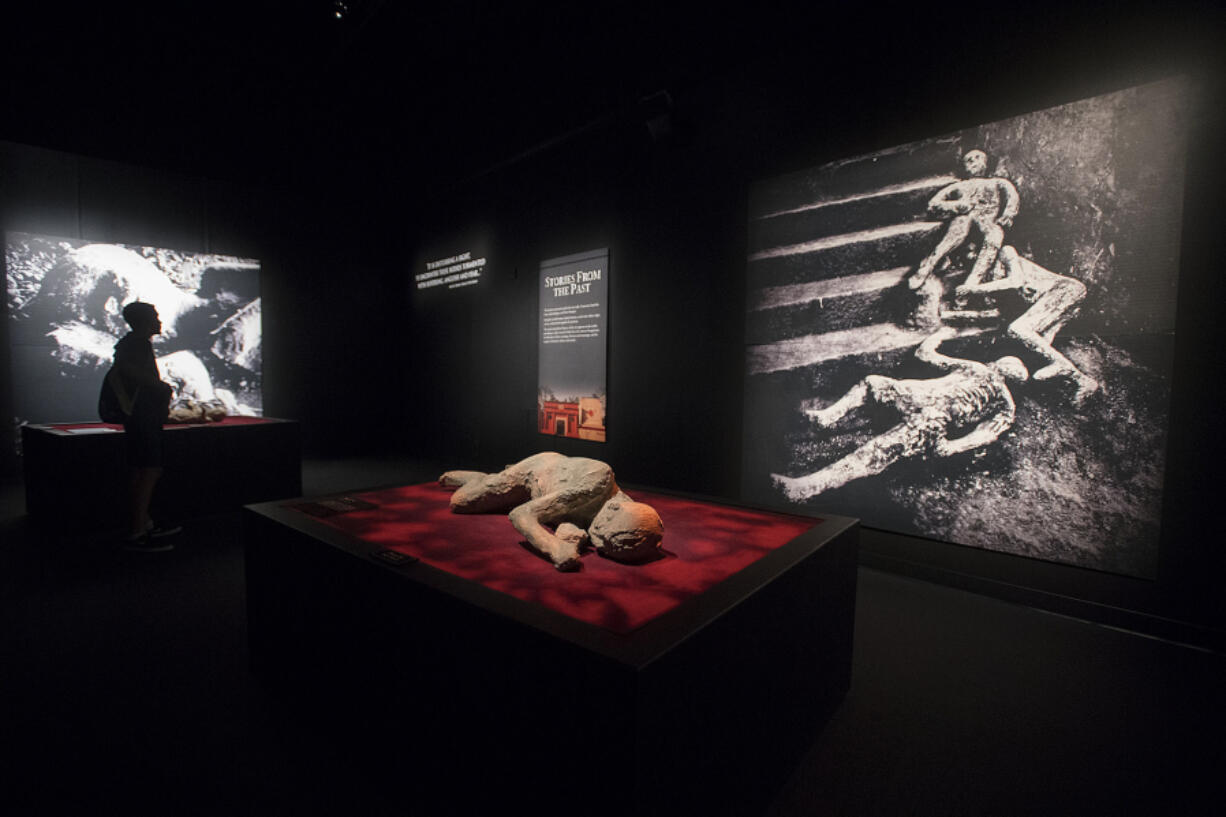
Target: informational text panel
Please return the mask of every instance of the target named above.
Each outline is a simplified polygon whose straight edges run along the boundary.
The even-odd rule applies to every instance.
[[[541,265],[540,279],[538,429],[543,434],[605,442],[606,438],[605,419],[607,408],[606,370],[609,256],[606,248],[544,261]]]

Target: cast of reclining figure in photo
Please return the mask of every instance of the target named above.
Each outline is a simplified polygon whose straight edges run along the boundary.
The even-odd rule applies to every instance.
[[[179,424],[195,424],[213,422],[219,422],[229,415],[223,402],[217,399],[206,401],[198,401],[184,397],[172,400],[168,413],[168,422]]]
[[[590,544],[600,555],[624,563],[642,563],[659,557],[664,525],[652,506],[634,501],[617,487],[611,467],[600,461],[546,452],[536,454],[493,474],[471,471],[447,471],[438,480],[442,486],[457,488],[449,501],[453,513],[509,513],[510,522],[535,550],[547,557],[559,571],[579,570],[581,552]]]
[[[937,350],[940,344],[958,334],[952,327],[945,327],[928,337],[916,351],[917,358],[949,373],[937,378],[903,380],[869,374],[836,402],[821,410],[806,410],[806,414],[818,427],[829,428],[850,412],[867,404],[890,407],[901,415],[898,424],[859,447],[850,454],[816,472],[795,478],[772,474],[775,485],[792,501],[802,501],[860,478],[878,474],[901,459],[919,456],[949,456],[991,444],[1013,425],[1016,408],[1007,382],[1024,382],[1030,375],[1020,359],[1007,355],[988,364],[944,355]]]

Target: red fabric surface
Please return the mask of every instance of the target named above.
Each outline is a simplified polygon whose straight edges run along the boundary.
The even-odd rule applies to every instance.
[[[175,424],[167,423],[164,427],[168,430],[184,427],[209,426],[232,426],[272,422],[271,418],[248,416],[229,416],[220,421],[206,423],[184,424]],[[69,423],[49,424],[48,427],[65,431],[70,431],[82,429],[102,428],[123,429],[122,425],[109,424],[98,422],[91,422],[87,423]]]
[[[634,499],[653,505],[663,521],[665,558],[643,565],[624,565],[588,552],[583,558],[580,572],[559,573],[548,560],[532,551],[504,514],[478,515],[451,514],[448,503],[453,490],[430,483],[347,495],[378,504],[376,509],[350,512],[318,520],[360,539],[418,557],[422,562],[529,602],[538,603],[563,614],[624,635],[737,572],[814,526],[820,520],[731,507],[636,491],[630,493]]]

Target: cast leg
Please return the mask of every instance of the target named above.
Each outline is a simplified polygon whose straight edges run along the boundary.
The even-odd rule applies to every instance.
[[[1061,284],[1046,293],[1025,313],[1010,325],[1008,333],[1032,351],[1046,359],[1049,364],[1034,372],[1033,379],[1042,381],[1061,376],[1069,378],[1076,388],[1073,398],[1074,404],[1080,404],[1090,394],[1099,389],[1099,384],[1079,370],[1069,359],[1054,348],[1051,341],[1071,316],[1085,295],[1085,287],[1079,282],[1070,280],[1067,284]]]
[[[993,221],[976,221],[983,235],[983,240],[971,272],[964,283],[969,286],[975,286],[979,284],[995,262],[1002,245],[1004,237],[1003,229]]]
[[[842,397],[824,409],[808,409],[803,412],[819,427],[830,427],[852,410],[863,405],[867,397],[868,391],[868,385],[867,380],[862,380],[855,385]]]
[[[944,295],[944,286],[942,281],[934,276],[928,276],[915,291],[916,298],[911,312],[903,322],[905,326],[930,331],[937,329],[942,325],[941,302]]]
[[[946,255],[965,241],[969,233],[971,219],[970,215],[959,215],[952,219],[945,234],[934,250],[925,258],[921,261],[916,270],[908,279],[908,285],[910,289],[915,290],[920,288],[938,264]]]
[[[841,459],[811,474],[794,478],[772,474],[773,483],[792,501],[800,502],[842,486],[854,480],[880,473],[903,457],[916,452],[921,442],[913,429],[905,424],[900,424],[885,432]]]
[[[1033,328],[1050,344],[1054,341],[1054,337],[1077,312],[1087,293],[1085,285],[1078,280],[1068,279],[1059,283],[1041,297],[1029,311],[1039,310],[1033,323]]]

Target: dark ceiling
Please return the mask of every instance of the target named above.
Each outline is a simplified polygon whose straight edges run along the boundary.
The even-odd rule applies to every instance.
[[[589,126],[643,114],[643,100],[665,89],[673,95],[751,63],[785,56],[806,66],[791,81],[806,98],[839,93],[838,103],[857,100],[857,87],[868,88],[880,108],[886,86],[902,104],[912,95],[927,103],[949,88],[971,94],[986,86],[967,79],[976,73],[1026,75],[1031,83],[1044,74],[1084,74],[1085,53],[1114,40],[1116,60],[1166,59],[1180,38],[1162,35],[1161,27],[1180,26],[1191,33],[1217,4],[1200,0],[1172,4],[1134,3],[1131,26],[1120,2],[1043,3],[1039,6],[982,7],[910,3],[901,11],[885,2],[714,5],[595,0],[502,2],[454,0],[430,4],[388,0],[301,0],[236,2],[186,0],[156,4],[31,2],[4,6],[0,55],[4,62],[0,139],[218,178],[278,185],[344,184],[391,178],[412,188],[455,183]],[[1220,12],[1207,28],[1220,30]]]
[[[5,11],[4,125],[0,138],[79,153],[227,177],[291,183],[304,172],[342,175],[389,170],[423,184],[470,175],[575,129],[634,109],[644,96],[725,68],[746,33],[729,13],[703,18],[644,4],[595,2],[547,3],[458,0],[431,5],[383,0],[299,0],[279,3],[177,2],[144,9],[132,3],[9,5]]]

